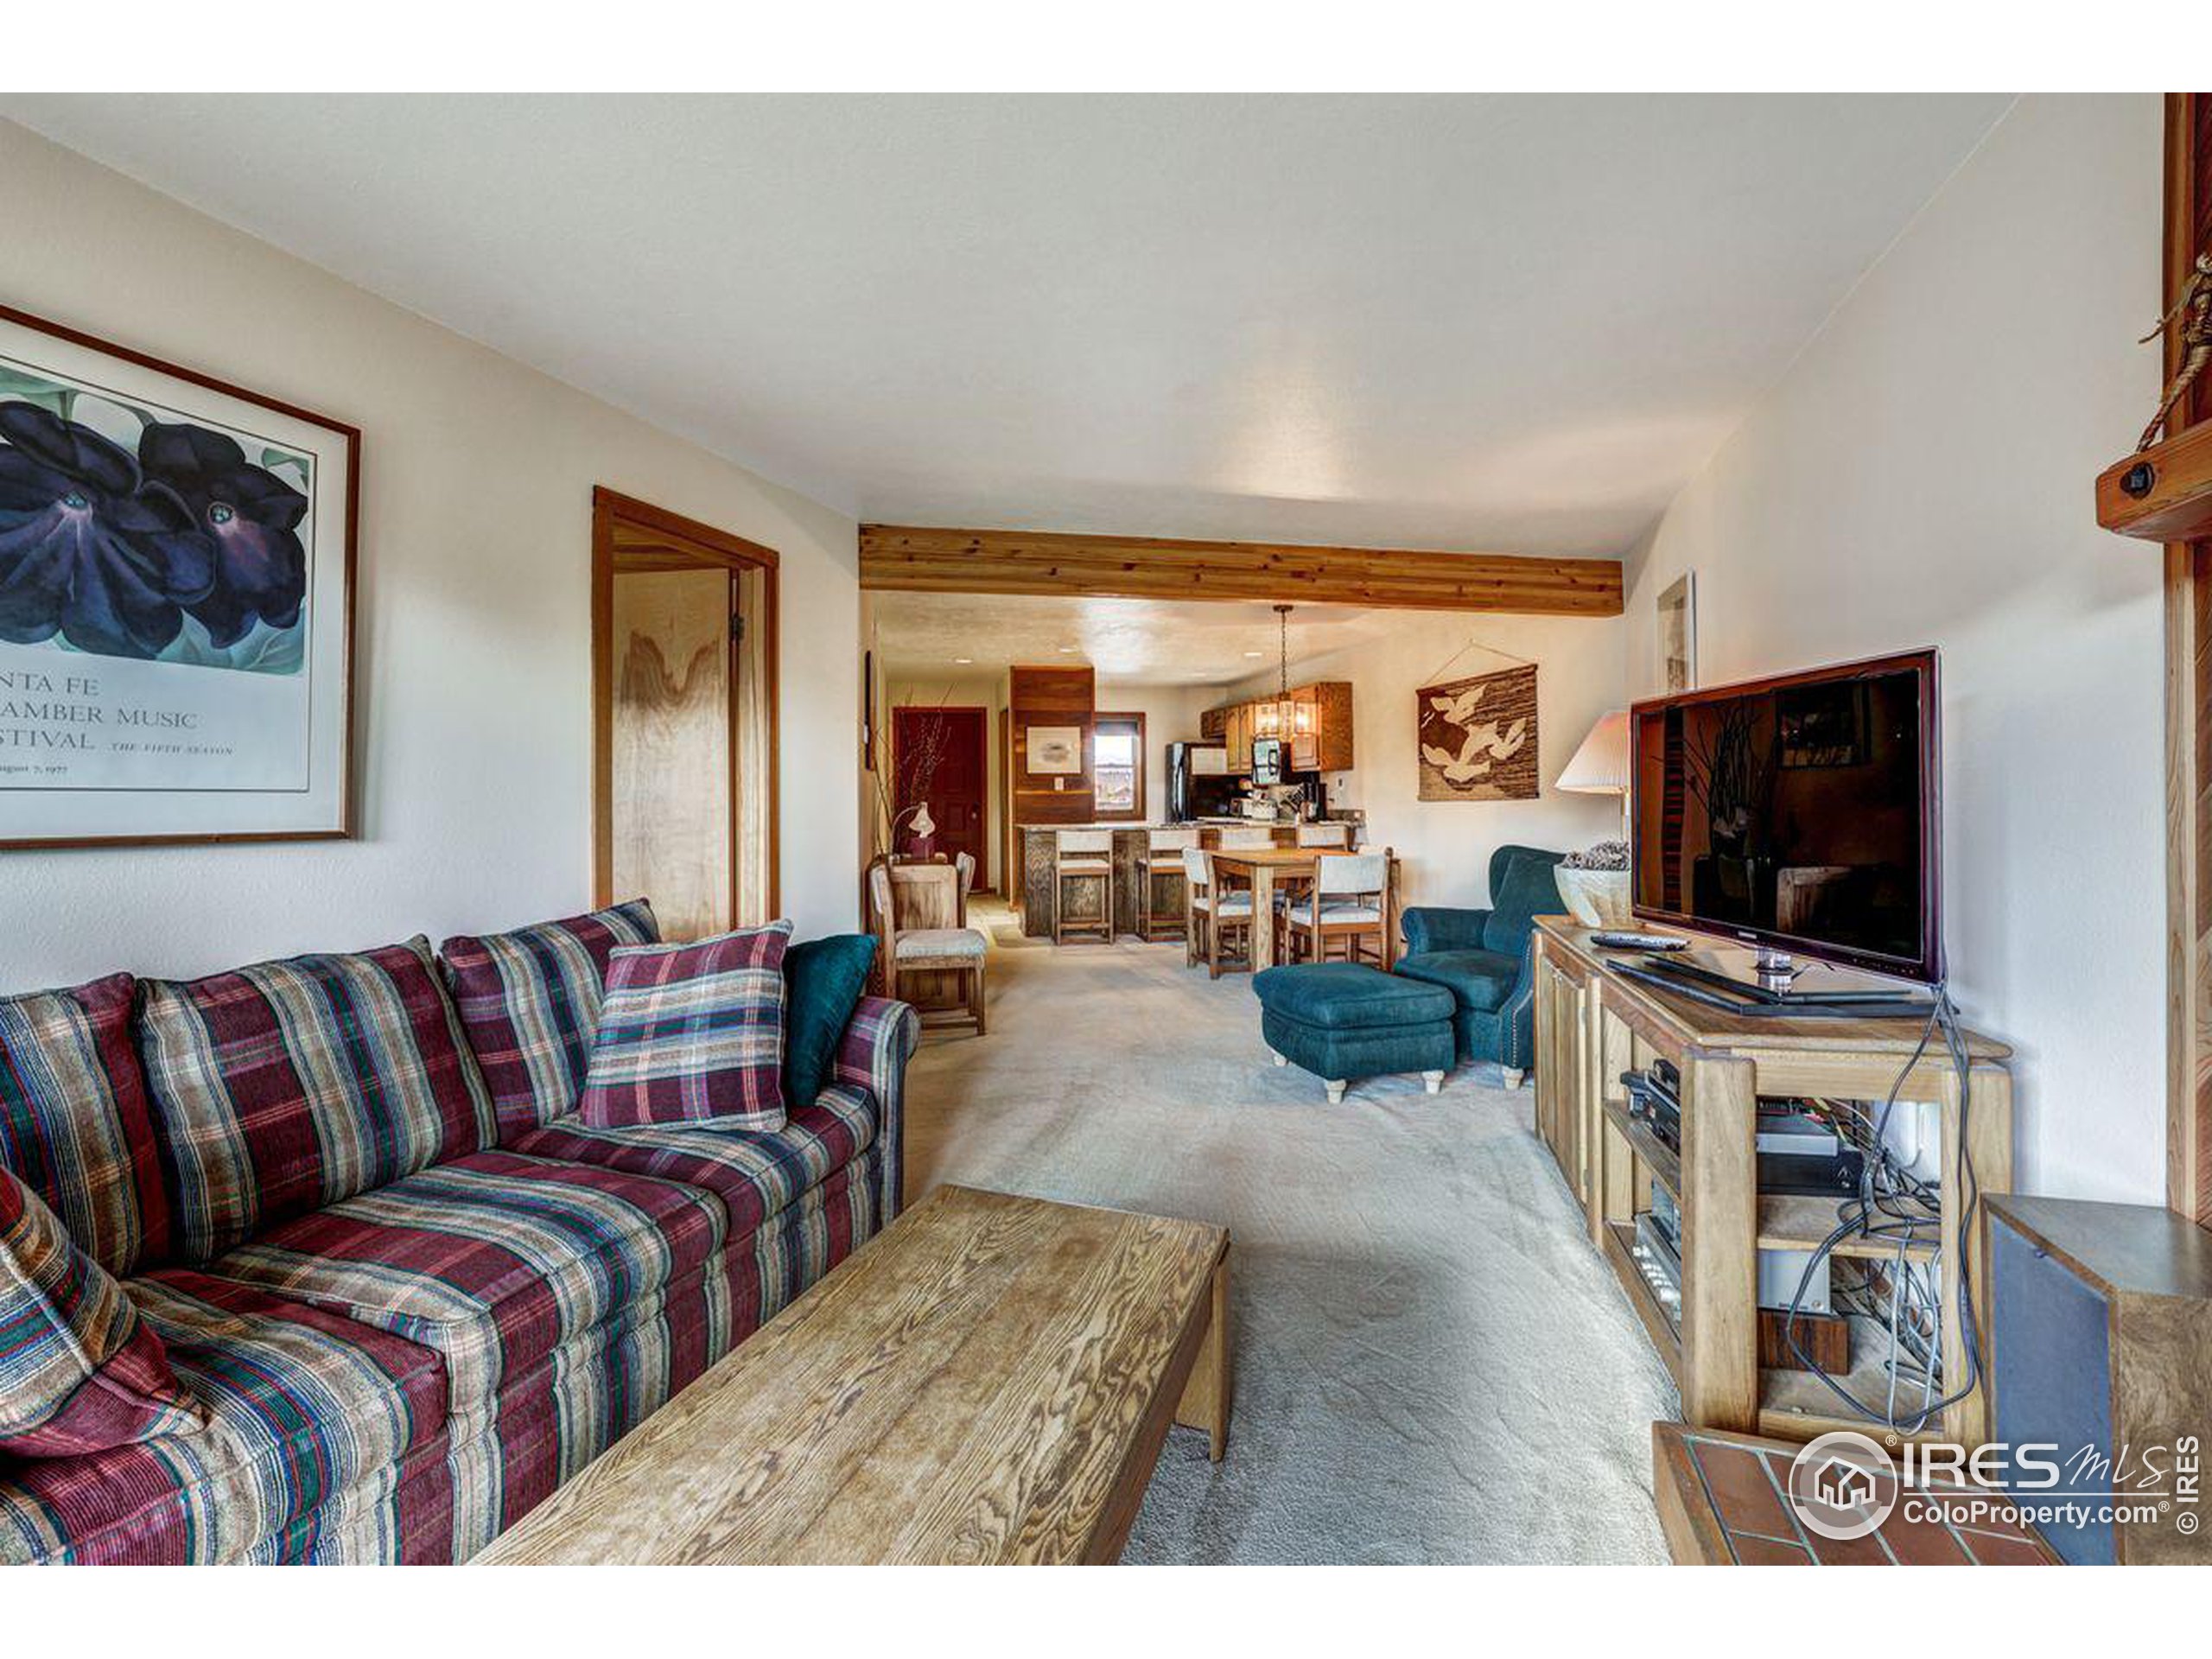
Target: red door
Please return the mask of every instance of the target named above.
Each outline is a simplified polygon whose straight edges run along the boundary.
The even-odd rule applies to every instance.
[[[899,850],[910,855],[968,853],[976,861],[977,887],[988,881],[986,817],[987,784],[986,711],[980,708],[899,708],[894,710],[893,739],[898,762],[897,809],[901,815],[895,842]],[[908,815],[911,809],[925,803],[935,830],[926,849],[918,844]]]

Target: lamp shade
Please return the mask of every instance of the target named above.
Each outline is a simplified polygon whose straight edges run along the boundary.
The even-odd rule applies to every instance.
[[[1572,791],[1625,795],[1630,786],[1629,719],[1625,709],[1608,712],[1598,721],[1575,752],[1557,780],[1557,787]]]

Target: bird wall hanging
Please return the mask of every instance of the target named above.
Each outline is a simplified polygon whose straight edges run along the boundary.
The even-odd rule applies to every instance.
[[[1537,668],[1529,664],[1421,688],[1417,692],[1418,798],[1422,801],[1519,800],[1536,798],[1540,791],[1537,761]]]

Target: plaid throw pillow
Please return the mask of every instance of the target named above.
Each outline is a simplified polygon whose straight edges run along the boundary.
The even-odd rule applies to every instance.
[[[130,1027],[135,981],[118,974],[79,988],[0,999],[0,1167],[12,1173],[58,1218],[72,1239],[108,1272],[124,1276],[164,1262],[171,1246],[170,1211],[159,1166],[156,1135]]]
[[[159,1337],[143,1319],[119,1283],[73,1243],[56,1216],[3,1169],[0,1171],[0,1452],[27,1458],[70,1458],[204,1426],[205,1409],[182,1393]]]
[[[734,932],[690,944],[616,949],[613,953],[587,1080],[578,1109],[583,1122],[599,1128],[711,1120],[732,1128],[773,1131],[784,1128],[786,1116],[782,1085],[784,981],[782,965],[792,925],[782,920],[766,928]]]
[[[403,944],[353,954],[309,956],[258,964],[191,982],[143,981],[138,1038],[149,1090],[168,1141],[178,1254],[187,1262],[204,1263],[278,1224],[492,1144],[491,1104],[424,938]]]
[[[462,1024],[493,1103],[500,1145],[574,1111],[587,1073],[609,957],[617,947],[656,944],[660,935],[648,902],[637,899],[612,908],[489,936],[461,936],[446,940],[440,950]]]

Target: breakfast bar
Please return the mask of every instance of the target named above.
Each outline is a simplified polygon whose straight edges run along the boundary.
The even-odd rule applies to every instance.
[[[1062,830],[1109,830],[1113,838],[1115,931],[1117,935],[1139,932],[1136,860],[1145,852],[1150,830],[1170,826],[1160,823],[1109,823],[1021,826],[1021,897],[1024,934],[1036,938],[1052,938],[1057,916],[1057,897],[1053,878],[1055,836]],[[1244,820],[1205,820],[1194,826],[1200,830],[1200,844],[1210,850],[1218,848],[1223,830],[1251,827]],[[1295,848],[1300,823],[1288,821],[1262,823],[1255,826],[1268,830],[1276,848]],[[1359,836],[1355,825],[1351,833],[1355,842]]]

